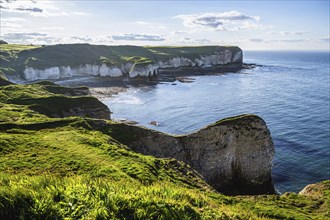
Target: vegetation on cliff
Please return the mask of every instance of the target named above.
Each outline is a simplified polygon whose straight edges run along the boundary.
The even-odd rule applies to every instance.
[[[217,53],[223,49],[228,48],[234,53],[241,51],[239,47],[204,46],[194,47],[151,47],[129,46],[109,46],[101,45],[79,44],[72,44],[44,46],[43,47],[37,46],[18,45],[0,44],[0,52],[1,67],[4,73],[9,74],[16,72],[22,73],[25,68],[30,67],[38,69],[44,69],[57,66],[57,67],[64,66],[77,67],[84,64],[113,66],[120,67],[129,62],[134,65],[130,68],[142,67],[159,62],[157,61],[168,60],[177,57],[184,57],[193,60],[202,56],[207,56]]]
[[[97,219],[329,219],[330,193],[329,180],[316,186],[318,194],[298,195],[290,192],[283,195],[240,196],[232,197],[219,194],[210,187],[197,172],[182,162],[170,158],[164,159],[132,152],[121,140],[132,138],[135,134],[126,132],[125,129],[118,129],[113,133],[112,127],[125,127],[111,121],[85,117],[50,117],[34,108],[35,105],[48,105],[47,98],[58,97],[64,100],[79,99],[87,105],[94,102],[82,88],[78,89],[63,88],[53,84],[44,82],[39,84],[23,85],[5,85],[0,87],[0,219],[60,219],[69,218],[78,219],[82,218]],[[60,111],[66,105],[70,108],[71,103],[55,103],[53,111]],[[57,104],[64,105],[56,108]]]

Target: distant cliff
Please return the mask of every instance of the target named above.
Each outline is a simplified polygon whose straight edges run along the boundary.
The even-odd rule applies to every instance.
[[[20,78],[31,81],[42,79],[57,79],[75,76],[83,76],[88,75],[99,76],[122,77],[151,77],[157,75],[159,71],[170,68],[189,67],[195,68],[214,67],[221,69],[229,66],[238,70],[242,65],[243,56],[241,48],[233,46],[211,46],[189,47],[149,47],[127,46],[109,46],[82,44],[69,44],[67,45],[57,45],[35,48],[21,51],[14,57],[4,53],[3,55],[8,62],[2,62],[5,68],[9,68],[13,69],[19,74]]]

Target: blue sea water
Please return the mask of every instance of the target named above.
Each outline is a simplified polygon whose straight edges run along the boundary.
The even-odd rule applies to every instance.
[[[262,65],[252,69],[243,70],[238,73],[229,73],[224,75],[192,76],[196,80],[192,83],[165,83],[147,87],[137,88],[131,88],[126,92],[102,101],[111,108],[113,118],[137,121],[142,125],[167,133],[178,134],[189,133],[225,117],[246,113],[252,113],[261,116],[266,122],[271,132],[276,150],[272,175],[276,189],[280,192],[292,191],[297,193],[306,185],[330,178],[330,81],[329,52],[268,52],[246,51],[244,55],[244,63],[254,63]],[[148,123],[154,120],[159,121],[159,126],[153,126]]]

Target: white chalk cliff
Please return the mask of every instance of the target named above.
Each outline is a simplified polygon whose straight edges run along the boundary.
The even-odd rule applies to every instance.
[[[87,64],[83,64],[77,67],[71,66],[55,66],[44,69],[39,69],[31,67],[25,67],[23,76],[26,80],[30,81],[42,79],[55,79],[66,78],[76,76],[87,76],[85,75],[115,77],[128,76],[132,78],[139,76],[144,77],[148,77],[157,75],[160,69],[184,67],[209,67],[218,65],[222,65],[234,63],[242,63],[242,51],[238,51],[234,55],[230,49],[226,49],[219,53],[205,56],[201,56],[192,60],[186,57],[175,57],[171,59],[155,61],[155,63],[144,66],[137,66],[130,62],[123,64],[120,66],[108,66],[105,64],[99,65]]]
[[[274,156],[275,150],[273,142],[270,133],[264,120],[256,115],[242,115],[234,117],[223,119],[196,132],[188,135],[174,136],[169,135],[159,132],[134,126],[122,124],[121,127],[110,126],[113,134],[120,133],[124,128],[127,133],[132,134],[133,139],[118,139],[135,151],[144,154],[151,155],[162,158],[173,157],[188,164],[202,175],[208,183],[220,192],[231,194],[274,194],[274,189],[271,177],[272,161]]]

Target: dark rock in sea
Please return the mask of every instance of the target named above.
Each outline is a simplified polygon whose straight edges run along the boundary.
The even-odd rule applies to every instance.
[[[149,122],[150,125],[159,126],[159,123],[156,121],[153,121]]]
[[[190,77],[175,77],[175,79],[182,83],[189,83],[194,82],[195,79]]]

